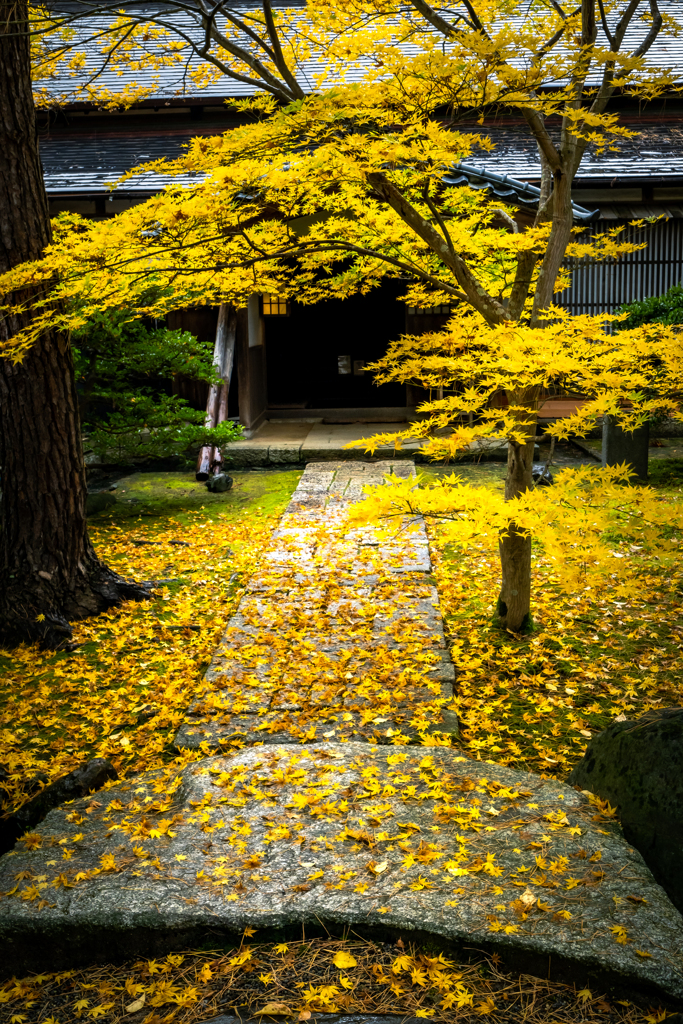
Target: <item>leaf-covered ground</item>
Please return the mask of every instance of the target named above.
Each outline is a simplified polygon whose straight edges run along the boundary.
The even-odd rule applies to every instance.
[[[33,977],[9,983],[0,993],[10,1024],[72,1024],[97,1020],[107,1024],[130,1021],[134,1024],[196,1024],[222,1013],[264,1022],[311,1021],[335,1007],[346,1013],[384,1013],[396,1016],[397,1024],[405,1017],[428,1019],[440,1024],[482,1021],[528,1024],[659,1024],[667,1014],[661,1007],[638,1007],[627,998],[611,998],[596,989],[583,988],[504,970],[499,957],[477,954],[463,963],[437,950],[418,949],[391,942],[364,941],[352,935],[345,939],[320,938],[260,944],[249,928],[240,946],[230,950],[185,951],[162,958]]]
[[[533,633],[523,637],[502,634],[491,623],[500,577],[497,543],[492,539],[461,552],[441,542],[439,525],[429,527],[442,610],[448,626],[457,679],[455,706],[463,726],[463,746],[467,755],[564,779],[583,753],[593,734],[601,731],[618,716],[635,717],[649,710],[683,703],[683,565],[678,554],[658,554],[615,536],[612,543],[623,565],[620,582],[631,595],[627,600],[607,588],[597,593],[589,586],[568,596],[562,592],[552,565],[536,550],[533,569]],[[652,481],[666,499],[681,500],[681,464],[669,459],[659,464]],[[479,475],[490,487],[500,486],[504,469],[487,466]]]
[[[201,692],[203,674],[228,619],[241,596],[243,582],[255,569],[260,555],[298,479],[299,472],[236,474],[234,490],[224,495],[211,495],[186,474],[139,474],[119,482],[119,503],[112,514],[98,515],[89,526],[99,555],[125,577],[158,581],[152,601],[129,604],[75,626],[75,637],[82,644],[75,653],[42,653],[28,646],[0,653],[0,764],[8,777],[0,779],[4,792],[2,810],[8,812],[26,800],[36,780],[53,781],[93,756],[108,757],[121,776],[178,761],[170,743],[191,699]]]
[[[73,654],[42,654],[31,648],[0,652],[0,721],[5,812],[23,803],[38,779],[55,779],[94,755],[109,757],[123,776],[163,765],[181,767],[186,758],[175,755],[170,743],[187,707],[200,691],[205,667],[298,477],[297,473],[237,474],[235,490],[219,498],[185,480],[132,478],[120,483],[117,514],[92,521],[96,548],[115,568],[139,579],[156,579],[160,586],[150,603],[129,605],[76,627],[83,646]],[[556,585],[551,566],[538,559],[534,571],[535,631],[526,637],[501,636],[489,623],[499,579],[495,547],[480,546],[461,553],[443,543],[436,528],[431,530],[436,574],[458,676],[455,704],[463,725],[462,748],[466,755],[564,778],[592,736],[616,716],[681,703],[683,571],[673,555],[662,560],[621,543],[625,572],[633,581],[633,595],[627,602],[587,591],[563,597]],[[0,1014],[12,1024],[70,1024],[75,1020],[131,1021],[137,1024],[202,1021],[236,1006],[245,1014],[269,1009],[267,1017],[302,1019],[333,1006],[349,1011],[393,1012],[444,1021],[475,1019],[530,1022],[616,1021],[657,1023],[667,1015],[660,1007],[648,1009],[600,992],[521,976],[482,954],[470,962],[438,961],[438,951],[403,949],[388,943],[362,942],[351,935],[348,939],[259,944],[247,935],[240,949],[184,952],[159,960],[100,967],[9,982],[0,991]],[[662,466],[662,486],[678,495],[678,466]],[[481,468],[491,486],[500,486],[501,466]]]

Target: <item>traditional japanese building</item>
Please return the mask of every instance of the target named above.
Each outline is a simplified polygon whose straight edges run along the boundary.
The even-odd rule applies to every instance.
[[[411,310],[398,300],[404,285],[394,280],[369,295],[306,306],[254,295],[241,320],[228,410],[251,432],[267,419],[322,418],[328,422],[405,420],[422,396],[413,389],[391,384],[376,386],[363,364],[383,354],[389,341],[404,332],[416,333],[444,325],[449,309]],[[625,302],[662,293],[683,279],[683,100],[673,94],[641,107],[624,97],[612,106],[636,136],[621,143],[618,152],[586,153],[572,194],[588,231],[600,233],[638,218],[649,222],[636,232],[649,245],[618,262],[577,265],[572,271],[572,286],[560,298],[574,312],[608,311]],[[220,134],[239,122],[225,100],[249,89],[226,79],[223,92],[212,86],[190,91],[168,71],[158,75],[155,95],[124,112],[106,112],[81,101],[41,115],[40,149],[52,214],[66,210],[92,217],[108,217],[152,195],[166,183],[161,175],[140,175],[111,192],[109,184],[130,168],[157,158],[177,156],[192,136]],[[453,181],[489,190],[507,202],[533,211],[535,187],[540,184],[540,165],[534,142],[521,118],[492,117],[484,127],[496,147],[453,172]],[[182,326],[208,341],[216,334],[217,309],[193,309],[170,315],[169,326]],[[683,39],[667,41],[667,58],[683,66]],[[482,126],[454,121],[454,128],[482,132]],[[200,408],[205,395],[186,392]],[[126,85],[116,76],[111,87]]]

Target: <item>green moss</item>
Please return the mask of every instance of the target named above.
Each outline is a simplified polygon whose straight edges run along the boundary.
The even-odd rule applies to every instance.
[[[225,511],[242,509],[248,505],[270,512],[282,506],[294,489],[302,472],[298,470],[269,470],[265,471],[234,471],[230,473],[234,481],[232,489],[224,493],[210,493],[204,484],[195,480],[194,472],[136,472],[118,480],[115,493],[117,500],[116,506],[92,517],[99,522],[118,521],[141,517],[165,517],[171,515],[182,522],[184,513],[202,509],[209,518]]]

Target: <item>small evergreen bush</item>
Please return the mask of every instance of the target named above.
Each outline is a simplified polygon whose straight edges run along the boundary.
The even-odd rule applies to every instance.
[[[88,439],[87,447],[109,462],[126,462],[191,454],[204,444],[226,445],[242,436],[242,428],[234,422],[226,422],[211,430],[204,427],[205,411],[193,409],[185,399],[170,393],[171,380],[177,373],[211,384],[216,380],[211,347],[188,332],[145,325],[129,310],[95,314],[85,328],[72,337],[82,425]]]

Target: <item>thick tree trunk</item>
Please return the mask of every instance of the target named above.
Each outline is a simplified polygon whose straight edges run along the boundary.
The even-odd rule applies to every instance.
[[[502,574],[501,588],[497,604],[497,617],[501,626],[515,633],[523,632],[531,625],[531,536],[526,536],[512,523],[509,530],[499,538],[499,550]],[[511,500],[532,488],[532,474],[535,439],[535,412],[537,405],[537,390],[532,388],[529,392],[510,396],[511,405],[523,405],[528,409],[533,422],[525,428],[527,443],[519,444],[509,441],[507,473],[505,485],[505,500]]]
[[[0,501],[0,633],[4,639],[40,640],[46,646],[68,646],[71,633],[70,620],[94,614],[125,599],[148,596],[148,589],[123,580],[98,561],[88,537],[85,516],[86,484],[73,362],[68,337],[49,331],[31,349],[20,364],[0,358],[0,465],[3,479]],[[26,3],[0,1],[0,272],[39,256],[51,237],[48,209],[38,154],[27,36],[21,32],[27,21]],[[22,317],[0,320],[0,340],[7,341],[26,323]]]

